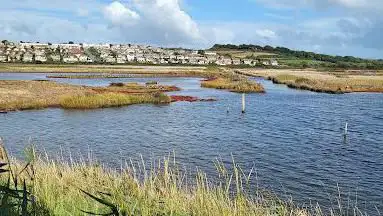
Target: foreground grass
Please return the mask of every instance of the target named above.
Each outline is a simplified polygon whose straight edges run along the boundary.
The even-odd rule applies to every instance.
[[[308,215],[307,211],[297,208],[291,203],[280,200],[270,194],[257,191],[251,192],[247,189],[252,173],[243,173],[234,162],[230,170],[217,161],[216,165],[219,176],[212,181],[205,173],[199,171],[191,176],[180,170],[174,160],[167,159],[156,161],[148,165],[144,162],[131,162],[118,171],[106,168],[94,162],[79,162],[50,160],[48,156],[40,157],[35,155],[25,163],[17,160],[9,161],[5,160],[3,164],[9,164],[12,173],[19,173],[16,178],[10,178],[14,181],[25,182],[26,187],[16,185],[13,189],[19,189],[25,199],[18,204],[17,197],[13,205],[0,204],[0,213],[8,213],[8,215],[18,215],[19,212],[29,213],[25,215],[87,215],[91,214],[108,215],[141,215],[145,216],[158,215],[240,215],[298,215],[303,216]],[[5,174],[0,177],[4,180],[2,185],[7,186]],[[4,202],[4,194],[0,192],[0,197]]]
[[[8,111],[34,109],[40,109],[50,107],[56,107],[72,109],[86,109],[110,107],[121,106],[142,103],[151,103],[155,104],[162,103],[170,103],[171,99],[162,92],[175,91],[180,90],[174,86],[148,85],[141,85],[134,83],[125,84],[121,83],[114,84],[108,87],[94,87],[78,86],[45,81],[0,81],[0,110]]]
[[[232,92],[243,93],[264,93],[265,91],[262,85],[259,84],[254,81],[252,81],[245,79],[225,78],[211,78],[213,79],[208,79],[201,82],[201,86],[205,88],[225,89],[228,90]]]

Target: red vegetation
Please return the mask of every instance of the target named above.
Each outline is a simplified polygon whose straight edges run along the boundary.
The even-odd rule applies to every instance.
[[[213,98],[207,99],[201,99],[197,97],[190,96],[186,96],[172,95],[174,96],[169,96],[171,97],[171,101],[174,102],[182,102],[180,101],[189,102],[193,102],[204,101],[208,102],[209,101],[216,101],[216,99],[211,99]]]

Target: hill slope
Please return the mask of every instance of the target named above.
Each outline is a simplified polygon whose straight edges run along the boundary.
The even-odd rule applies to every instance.
[[[333,68],[356,69],[383,69],[383,60],[378,60],[366,59],[349,56],[337,56],[322,54],[318,54],[313,52],[299,51],[294,50],[284,47],[279,47],[252,45],[236,45],[228,44],[224,45],[216,44],[209,50],[215,51],[220,54],[231,55],[232,57],[261,59],[270,58],[274,58],[283,64],[292,67],[329,67]]]

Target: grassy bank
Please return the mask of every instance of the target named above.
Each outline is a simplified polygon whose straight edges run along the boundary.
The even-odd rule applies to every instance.
[[[358,79],[336,78],[332,80],[327,80],[313,79],[297,76],[285,74],[286,75],[280,75],[273,77],[269,77],[269,79],[278,84],[284,84],[291,88],[307,90],[317,92],[329,93],[334,94],[339,94],[355,92],[383,92],[383,80],[365,79]]]
[[[14,72],[21,73],[84,73],[102,73],[111,74],[128,73],[133,73],[139,75],[148,76],[152,75],[163,76],[194,76],[199,75],[204,73],[207,67],[183,66],[151,66],[117,65],[93,65],[59,64],[30,64],[8,63],[0,63],[0,73],[5,72],[10,73]]]
[[[254,172],[244,173],[235,163],[228,169],[220,163],[216,163],[218,178],[212,179],[199,170],[194,176],[181,170],[174,160],[167,159],[155,161],[149,165],[143,161],[131,162],[118,171],[107,168],[95,162],[73,162],[73,160],[62,161],[52,160],[47,156],[39,157],[33,149],[29,149],[26,163],[16,160],[9,161],[6,156],[1,158],[2,166],[5,171],[0,174],[1,179],[0,196],[0,215],[89,215],[89,213],[108,215],[141,215],[145,216],[160,215],[228,215],[298,215],[303,216],[308,215],[307,211],[297,208],[291,203],[280,200],[269,193],[261,192],[261,190],[251,191],[248,186]]]
[[[308,70],[237,70],[238,73],[254,76],[263,77],[269,79],[278,84],[284,84],[291,88],[307,90],[311,91],[335,94],[339,94],[355,92],[372,92],[383,93],[383,76],[380,72],[372,73],[369,71],[345,71],[339,72]]]
[[[228,90],[232,92],[243,93],[264,93],[265,91],[262,85],[259,84],[254,81],[251,81],[246,79],[234,78],[230,78],[227,77],[223,78],[213,78],[205,80],[201,82],[201,86],[205,88],[209,88],[222,89]]]
[[[152,94],[138,94],[140,95],[132,94],[110,93],[104,93],[100,94],[95,94],[76,96],[65,96],[60,99],[60,107],[67,109],[92,109],[99,108],[116,107],[129,105],[136,104],[150,103],[155,104],[166,103],[170,103],[171,101],[170,97],[162,93]]]
[[[58,107],[75,109],[98,108],[120,106],[142,103],[169,103],[171,98],[163,94],[163,92],[180,90],[174,86],[150,85],[141,85],[134,83],[125,84],[121,83],[114,84],[108,87],[93,87],[79,86],[46,81],[11,81],[0,80],[0,110],[7,111],[19,110],[36,109],[51,107]]]

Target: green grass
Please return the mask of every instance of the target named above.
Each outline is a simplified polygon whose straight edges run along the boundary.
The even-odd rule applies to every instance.
[[[148,94],[132,94],[110,93],[104,93],[100,94],[90,94],[79,96],[63,96],[60,100],[60,107],[67,109],[90,109],[99,108],[116,107],[130,105],[134,104],[151,103],[157,104],[162,103],[170,103],[171,101],[170,97],[162,93]]]
[[[29,161],[24,172],[19,176],[20,180],[25,181],[30,194],[29,200],[33,196],[27,208],[30,215],[89,215],[84,212],[91,212],[95,214],[132,215],[150,216],[155,215],[207,215],[211,216],[232,215],[307,215],[306,211],[295,207],[291,202],[285,202],[270,194],[257,191],[252,195],[247,189],[254,172],[245,173],[234,163],[229,169],[219,162],[215,162],[219,178],[211,179],[203,171],[197,171],[196,175],[188,176],[187,171],[181,171],[174,160],[168,158],[156,161],[149,164],[143,161],[132,161],[119,171],[106,168],[94,162],[82,162],[56,161],[36,156],[33,160]],[[26,164],[19,161],[13,161],[13,172],[19,172]],[[31,177],[29,173],[35,173]],[[4,211],[0,207],[0,213]]]
[[[122,164],[118,170],[107,168],[96,161],[90,154],[87,159],[82,158],[75,162],[72,158],[51,159],[46,153],[38,154],[32,146],[26,150],[26,161],[9,160],[0,138],[0,215],[122,215],[139,215],[143,216],[162,215],[172,215],[241,216],[253,215],[266,216],[280,215],[285,216],[320,216],[325,215],[319,206],[315,204],[305,208],[300,208],[291,201],[283,201],[273,194],[257,187],[251,186],[255,176],[254,170],[243,171],[233,159],[231,165],[225,165],[217,159],[214,163],[217,172],[215,176],[209,176],[201,170],[194,172],[180,168],[174,156],[149,162],[142,160],[131,160]],[[355,216],[364,215],[357,207],[347,206],[344,210],[340,203],[339,209],[329,209],[330,215],[336,216],[344,215],[346,211]]]

